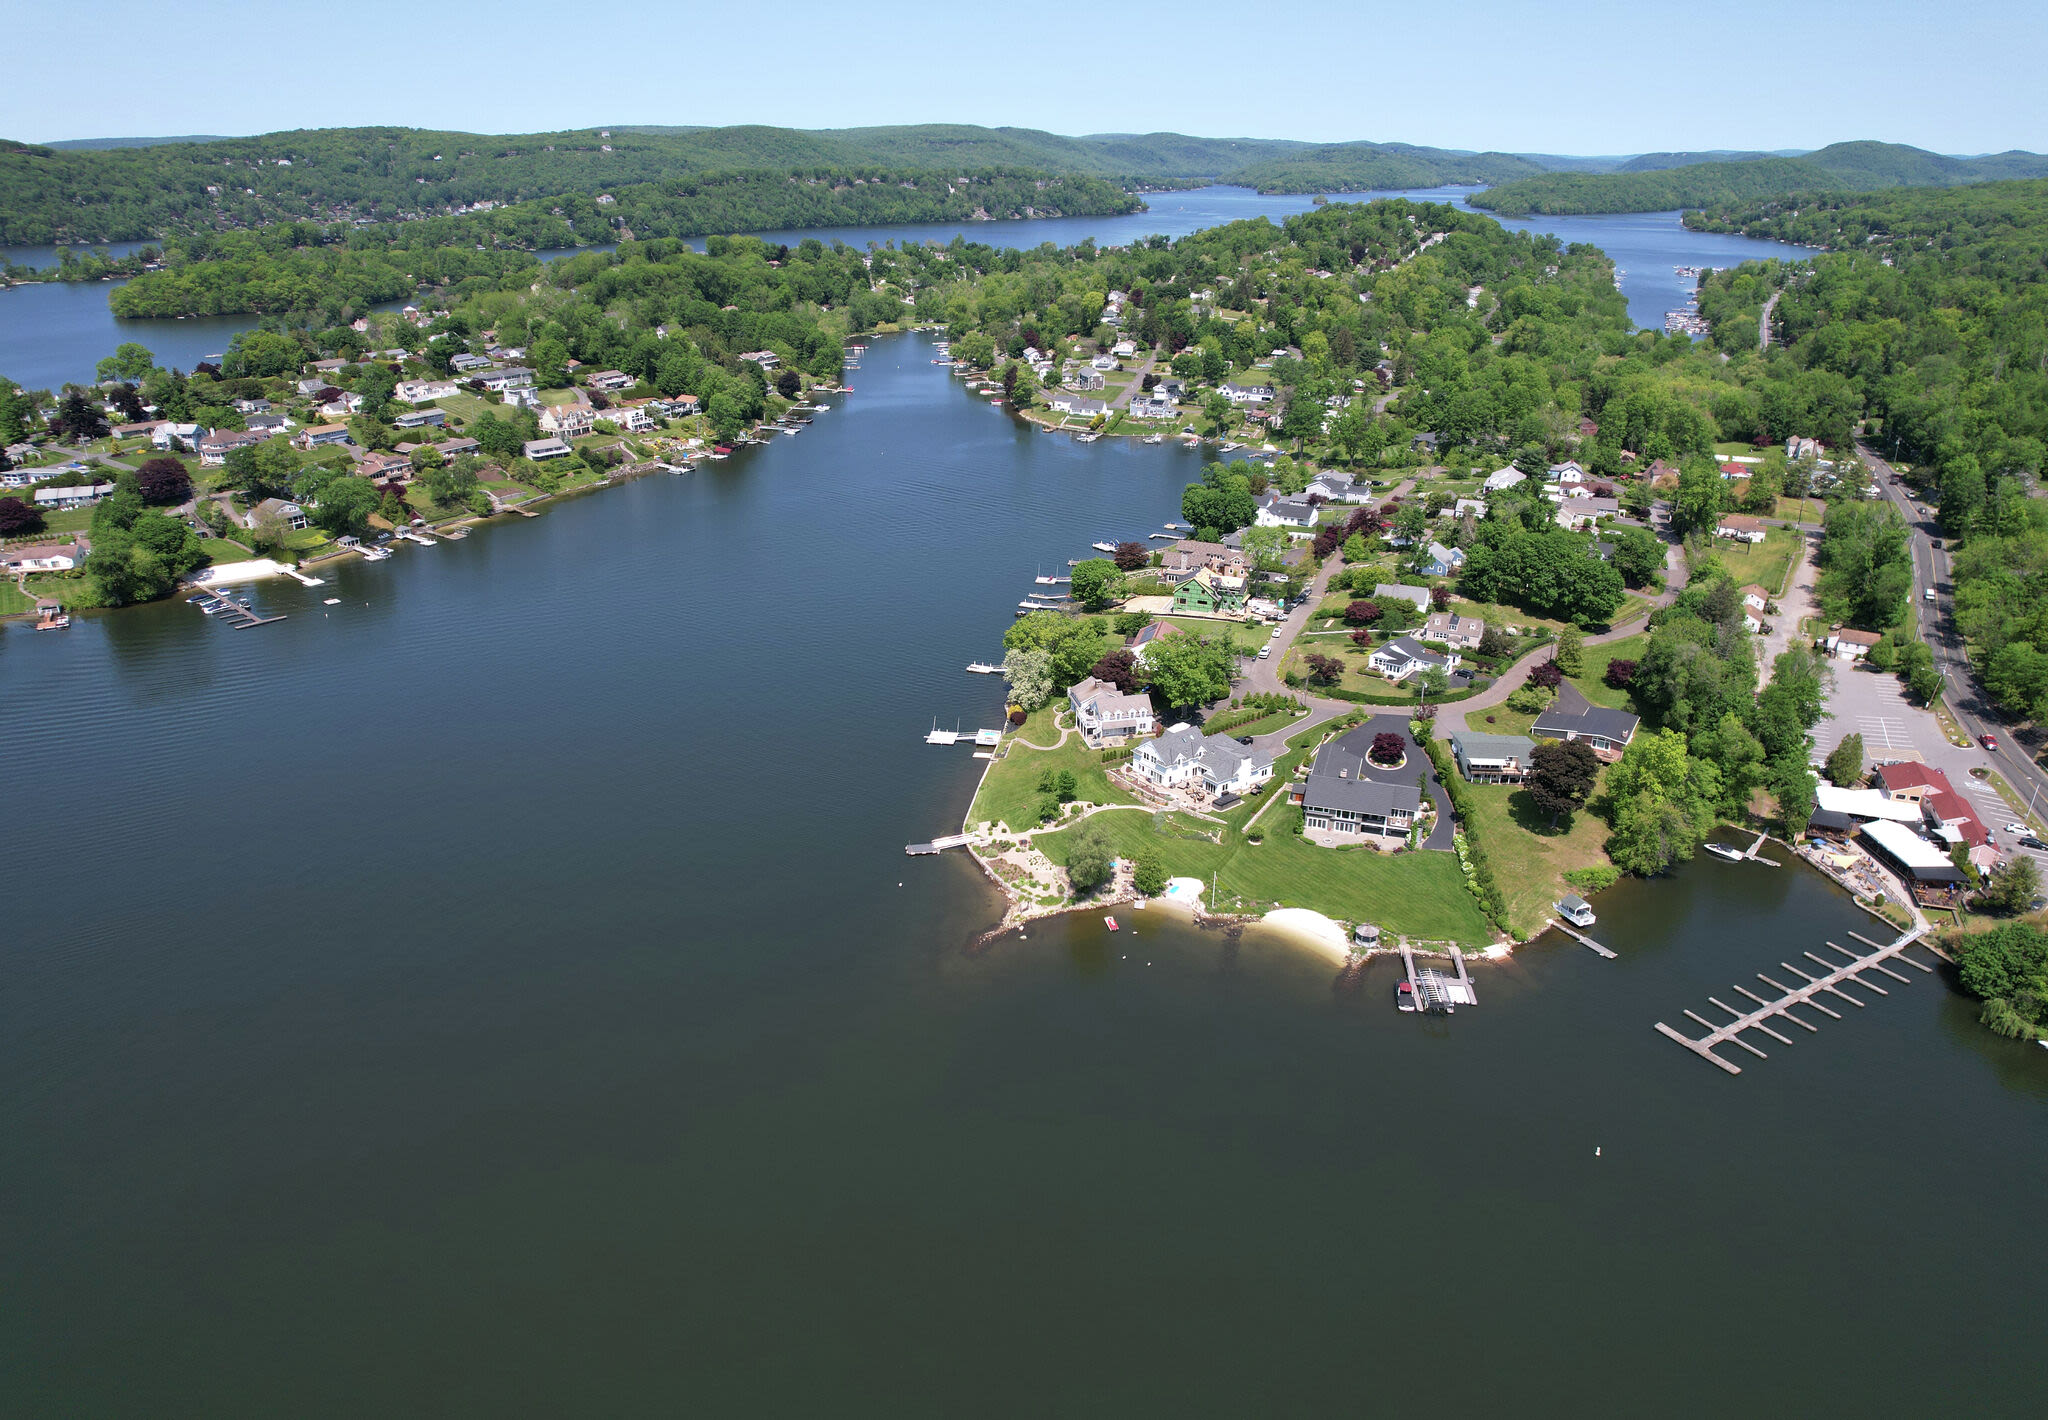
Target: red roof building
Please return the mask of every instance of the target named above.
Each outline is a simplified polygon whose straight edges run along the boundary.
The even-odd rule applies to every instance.
[[[1917,762],[1898,762],[1877,766],[1876,778],[1888,797],[1921,802],[1933,792],[1955,794],[1952,786],[1942,771]]]

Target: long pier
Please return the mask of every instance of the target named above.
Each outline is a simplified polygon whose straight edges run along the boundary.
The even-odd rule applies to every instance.
[[[948,848],[965,845],[971,840],[967,834],[958,834],[935,839],[928,843],[907,845],[905,851],[907,855],[918,856],[937,854]]]
[[[1689,1037],[1659,1020],[1654,1029],[1731,1074],[1741,1074],[1741,1068],[1714,1053],[1715,1047],[1730,1043],[1761,1059],[1768,1054],[1741,1036],[1753,1029],[1788,1047],[1794,1041],[1766,1023],[1773,1020],[1817,1034],[1817,1026],[1791,1013],[1792,1006],[1807,1006],[1832,1019],[1841,1019],[1840,1013],[1817,998],[1826,994],[1859,1009],[1869,1004],[1841,989],[1845,983],[1882,997],[1890,992],[1860,973],[1877,972],[1902,985],[1912,980],[1885,965],[1893,959],[1929,974],[1935,968],[1904,954],[1927,930],[1916,927],[1886,946],[1853,932],[1845,934],[1874,950],[1862,954],[1829,941],[1824,945],[1848,960],[1839,964],[1809,951],[1803,953],[1819,970],[1818,976],[1781,961],[1781,970],[1800,980],[1800,985],[1788,987],[1759,972],[1756,977],[1778,994],[1769,1001],[1737,983],[1732,989],[1756,1006],[1742,1011],[1710,996],[1711,1004],[1734,1018],[1718,1026],[1688,1009],[1683,1014],[1708,1031],[1704,1037]]]
[[[1608,959],[1616,959],[1618,954],[1568,924],[1556,919],[1550,919],[1548,925],[1557,929],[1578,941],[1602,957]]]

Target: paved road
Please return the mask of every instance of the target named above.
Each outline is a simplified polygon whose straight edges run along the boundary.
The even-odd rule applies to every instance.
[[[1761,312],[1759,326],[1759,350],[1767,350],[1770,344],[1770,324],[1775,307],[1783,294],[1782,290],[1773,293],[1767,301]]]
[[[1859,443],[1856,450],[1873,471],[1879,490],[1899,508],[1908,523],[1914,574],[1913,605],[1917,631],[1934,652],[1936,665],[1948,681],[1947,703],[1966,734],[1974,740],[1987,732],[1995,735],[1999,748],[1993,752],[1974,747],[1961,753],[1967,765],[1995,768],[2023,794],[2048,802],[2048,778],[2034,761],[2032,752],[1983,691],[1967,662],[1962,639],[1952,624],[1951,573],[1948,551],[1932,546],[1939,532],[1932,515],[1922,513],[1901,484],[1894,483],[1894,469],[1872,451]],[[1931,604],[1923,593],[1930,587],[1936,594]],[[2038,730],[2029,734],[2038,741]]]
[[[1157,359],[1156,355],[1148,357],[1142,365],[1132,373],[1130,380],[1108,403],[1108,409],[1127,408],[1132,395],[1141,390],[1143,377],[1151,371]]]

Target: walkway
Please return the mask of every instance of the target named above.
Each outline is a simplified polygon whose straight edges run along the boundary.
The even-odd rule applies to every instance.
[[[1107,409],[1127,408],[1133,394],[1141,390],[1143,378],[1151,371],[1157,359],[1156,354],[1148,357],[1140,367],[1133,372],[1129,381],[1107,404]]]

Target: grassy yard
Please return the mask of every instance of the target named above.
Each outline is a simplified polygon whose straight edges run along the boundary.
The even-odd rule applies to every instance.
[[[1604,676],[1609,664],[1615,659],[1640,660],[1649,643],[1648,632],[1606,644],[1585,646],[1583,652],[1584,672],[1573,681],[1591,704],[1633,711],[1633,706],[1628,693],[1605,685]]]
[[[34,598],[21,592],[13,578],[0,580],[0,616],[28,613],[34,611]]]
[[[92,506],[54,511],[44,514],[45,531],[38,537],[59,537],[89,530],[93,511]]]
[[[1551,904],[1568,890],[1562,876],[1567,871],[1608,862],[1602,846],[1610,833],[1606,824],[1587,811],[1576,813],[1565,831],[1552,832],[1525,790],[1509,785],[1469,785],[1474,831],[1488,856],[1505,899],[1510,927],[1518,938],[1526,939],[1552,914]]]
[[[1123,804],[1134,802],[1131,796],[1110,785],[1098,752],[1086,748],[1077,734],[1055,749],[1040,749],[1030,742],[1050,743],[1059,736],[1054,726],[1055,704],[1036,711],[1019,734],[1007,737],[1002,757],[991,764],[966,818],[969,824],[999,823],[1017,832],[1038,826],[1039,778],[1048,769],[1073,771],[1077,782],[1077,799],[1085,802]]]
[[[1276,905],[1308,908],[1347,922],[1372,921],[1397,934],[1477,946],[1491,940],[1487,922],[1467,888],[1455,854],[1425,852],[1385,854],[1366,848],[1320,849],[1292,831],[1300,816],[1299,808],[1273,809],[1261,823],[1266,841],[1255,845],[1227,832],[1221,845],[1183,835],[1207,827],[1198,821],[1141,811],[1118,811],[1094,816],[1120,855],[1130,857],[1148,848],[1156,852],[1170,874],[1216,880],[1212,909],[1264,912]],[[1075,829],[1066,829],[1035,840],[1048,856],[1061,863]]]
[[[207,554],[212,563],[220,564],[253,559],[255,554],[249,549],[234,541],[214,538],[206,538],[201,541],[202,550]]]
[[[1239,651],[1252,654],[1269,643],[1270,629],[1261,625],[1208,620],[1197,618],[1165,616],[1157,619],[1183,631],[1202,636],[1225,635]]]
[[[1739,585],[1760,584],[1774,597],[1778,595],[1801,541],[1801,534],[1792,529],[1769,527],[1763,542],[1754,544],[1737,542],[1730,539],[1716,539],[1715,554]]]
[[[1820,523],[1825,515],[1825,504],[1821,500],[1812,498],[1796,499],[1781,496],[1777,500],[1773,516],[1789,521]]]

